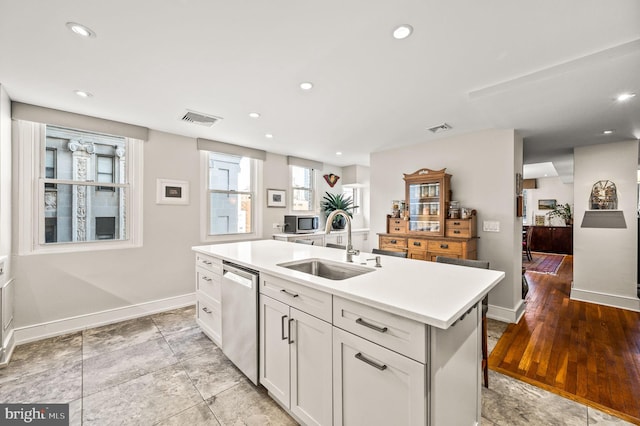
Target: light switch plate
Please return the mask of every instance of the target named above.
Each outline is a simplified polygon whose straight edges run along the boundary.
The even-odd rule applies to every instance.
[[[500,232],[500,222],[498,221],[483,221],[483,231],[488,232]]]

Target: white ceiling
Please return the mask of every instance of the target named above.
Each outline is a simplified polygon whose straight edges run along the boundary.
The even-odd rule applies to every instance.
[[[368,164],[369,153],[486,128],[516,128],[525,138],[525,162],[541,162],[568,156],[573,146],[640,138],[640,3],[636,0],[545,0],[530,2],[507,0],[396,0],[392,1],[370,0],[241,0],[231,1],[209,0],[57,0],[0,0],[0,82],[13,100],[116,120],[192,137],[201,137],[319,160],[336,165]],[[187,109],[224,118],[210,129],[179,120]],[[68,21],[80,22],[97,32],[97,38],[82,39],[65,28]],[[410,38],[397,41],[390,36],[394,26],[406,22],[415,30]],[[613,100],[615,96],[628,90],[639,95],[623,105]],[[434,135],[426,129],[447,122],[454,130]],[[298,88],[301,81],[312,81],[316,87],[305,93]],[[73,94],[77,88],[94,94],[87,100]],[[263,114],[258,120],[247,116],[252,110]],[[603,136],[603,129],[616,129],[613,135]]]

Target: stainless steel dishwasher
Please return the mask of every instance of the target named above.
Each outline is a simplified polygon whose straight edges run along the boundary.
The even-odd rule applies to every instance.
[[[258,290],[259,276],[258,272],[242,266],[224,261],[223,266],[223,276],[221,289],[222,321],[222,351],[254,384],[258,385]]]

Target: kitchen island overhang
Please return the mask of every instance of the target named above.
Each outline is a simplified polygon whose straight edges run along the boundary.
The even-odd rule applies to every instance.
[[[324,259],[349,265],[345,260],[345,250],[271,240],[254,241],[195,246],[194,251],[248,267],[334,295],[424,323],[442,329],[447,329],[485,297],[505,276],[504,272],[413,260],[382,255],[382,268],[375,268],[374,254],[362,253],[354,258],[353,265],[371,267],[372,272],[342,280],[330,280],[280,266],[284,263],[307,259]]]

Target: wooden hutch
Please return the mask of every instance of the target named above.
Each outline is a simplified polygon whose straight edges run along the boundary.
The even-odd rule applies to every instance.
[[[406,202],[408,217],[395,218],[387,215],[387,233],[379,233],[379,248],[385,250],[407,252],[408,258],[432,261],[438,256],[466,259],[477,259],[477,241],[476,218],[475,213],[468,218],[449,218],[448,213],[451,197],[450,183],[451,175],[446,173],[444,169],[436,171],[424,168],[410,174],[404,174]]]

